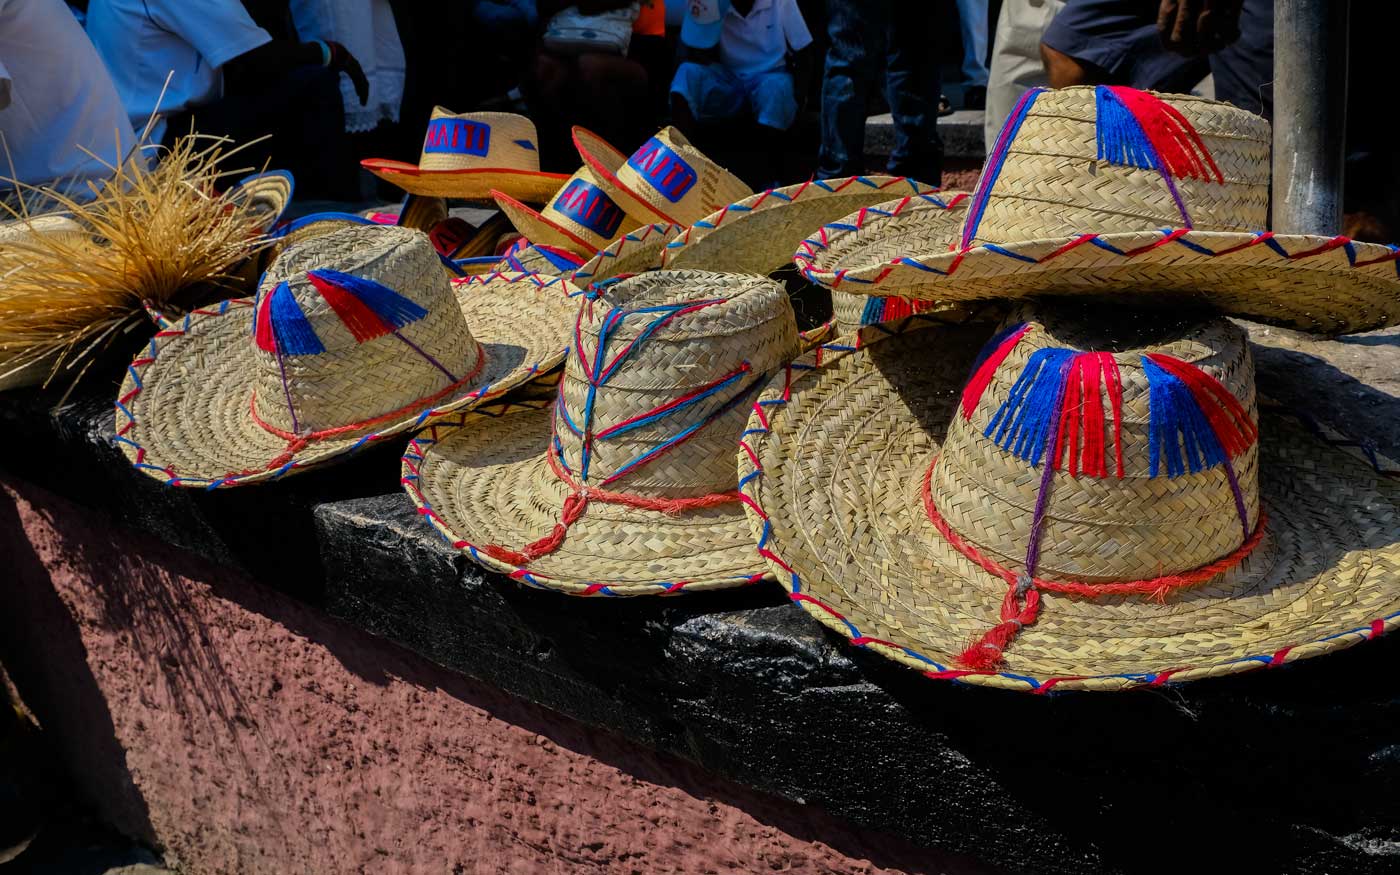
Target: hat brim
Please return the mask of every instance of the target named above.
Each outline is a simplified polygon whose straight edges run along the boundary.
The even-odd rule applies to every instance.
[[[744,586],[766,578],[765,564],[754,550],[742,508],[738,502],[673,515],[600,502],[590,503],[581,517],[569,527],[561,548],[523,568],[495,559],[483,551],[488,544],[517,549],[550,533],[560,519],[568,487],[551,472],[544,457],[551,439],[552,403],[536,409],[491,405],[447,419],[423,431],[410,442],[403,458],[403,484],[415,503],[447,541],[485,567],[503,573],[528,586],[581,596],[626,596],[663,595]]]
[[[628,157],[596,134],[576,125],[572,132],[573,142],[581,159],[594,173],[605,191],[634,222],[680,224],[676,219],[636,193],[618,178],[617,172],[626,162]]]
[[[283,170],[272,170],[247,176],[226,192],[225,196],[231,203],[244,204],[258,216],[262,230],[266,231],[274,227],[284,214],[294,194],[294,178],[290,172]]]
[[[249,332],[252,299],[231,300],[190,314],[160,331],[130,366],[119,395],[116,414],[117,442],[128,459],[140,470],[170,485],[214,489],[278,479],[309,467],[330,462],[389,437],[426,424],[440,416],[487,402],[564,361],[568,334],[576,310],[574,286],[558,278],[521,274],[492,276],[489,281],[453,284],[470,329],[485,352],[477,375],[442,398],[430,398],[406,407],[392,419],[314,441],[290,453],[287,441],[256,424],[250,414],[256,366]]]
[[[809,280],[835,290],[861,294],[944,301],[1002,298],[1016,300],[1041,294],[1107,296],[1145,306],[1198,306],[1261,322],[1322,334],[1351,333],[1400,323],[1400,248],[1352,241],[1344,237],[1174,229],[1079,236],[979,245],[963,251],[956,246],[957,228],[949,232],[944,219],[915,207],[898,213],[872,211],[827,225],[802,243],[794,260]]]
[[[523,202],[546,203],[568,179],[570,175],[501,168],[473,168],[454,170],[423,170],[418,165],[385,159],[363,159],[360,166],[377,176],[411,194],[490,202],[492,190],[503,191]]]
[[[495,191],[492,195],[498,207],[516,229],[530,242],[557,246],[589,259],[612,241],[607,241],[597,244],[588,240],[503,192]]]
[[[1199,679],[1285,664],[1361,643],[1400,623],[1400,488],[1389,460],[1378,460],[1385,473],[1281,411],[1260,405],[1261,508],[1268,514],[1264,538],[1251,554],[1229,572],[1156,602],[1132,595],[1092,600],[1045,593],[1041,615],[1008,646],[1000,672],[960,670],[955,661],[968,644],[998,622],[1007,585],[951,548],[926,517],[922,497],[925,474],[937,454],[967,374],[990,327],[929,327],[925,316],[903,322],[869,329],[862,348],[830,347],[799,361],[761,393],[740,457],[740,473],[753,532],[783,587],[816,620],[859,645],[937,678],[1021,691],[1114,690]]]
[[[966,193],[946,192],[904,177],[878,176],[857,176],[813,181],[763,191],[725,207],[682,231],[662,252],[662,267],[669,269],[699,269],[732,271],[766,275],[791,263],[793,253],[815,228],[826,226],[861,210],[900,204],[913,198],[932,209],[944,209],[957,218],[945,219],[956,227],[965,207]]]
[[[615,278],[621,278],[660,268],[663,248],[683,230],[680,225],[657,223],[646,225],[619,238],[600,250],[590,259],[586,261],[569,275],[571,280],[581,285],[587,285]]]

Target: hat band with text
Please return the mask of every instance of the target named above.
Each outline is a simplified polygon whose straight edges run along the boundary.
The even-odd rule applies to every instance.
[[[659,139],[654,136],[627,160],[627,164],[636,171],[657,191],[670,202],[677,203],[687,194],[698,180],[697,172],[674,151]]]
[[[485,157],[490,149],[490,126],[485,123],[455,118],[434,119],[429,122],[423,148],[424,153],[446,153]]]
[[[551,205],[551,209],[604,239],[610,239],[616,236],[624,215],[622,209],[598,187],[582,179],[575,178],[568,184]]]

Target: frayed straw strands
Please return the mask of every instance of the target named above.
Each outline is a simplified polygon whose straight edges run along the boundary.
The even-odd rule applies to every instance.
[[[112,340],[144,323],[143,304],[162,310],[171,305],[200,303],[187,299],[211,287],[225,290],[211,297],[230,297],[239,292],[232,270],[264,244],[257,206],[218,196],[215,188],[222,178],[239,172],[221,166],[238,148],[228,149],[228,141],[192,136],[179,139],[155,168],[148,168],[140,148],[118,162],[106,183],[88,183],[93,198],[83,203],[55,188],[38,188],[7,180],[18,189],[48,199],[86,233],[20,233],[0,241],[0,388],[23,372],[33,382],[69,381],[69,391]],[[6,207],[11,219],[23,226],[48,217],[31,217],[26,210]]]

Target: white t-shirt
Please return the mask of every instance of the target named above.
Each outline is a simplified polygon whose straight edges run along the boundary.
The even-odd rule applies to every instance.
[[[68,178],[83,179],[110,175],[102,163],[114,164],[136,141],[113,84],[98,55],[63,0],[0,0],[0,134],[14,164],[14,172],[0,149],[0,174],[31,184],[45,184]],[[99,157],[94,159],[83,151],[84,147]],[[74,194],[86,190],[75,185]]]
[[[719,45],[721,62],[740,76],[751,75],[784,69],[787,50],[799,51],[811,44],[812,38],[795,0],[755,0],[748,16],[744,16],[731,6],[725,16]],[[909,2],[929,2],[929,0],[909,0]]]
[[[272,40],[267,31],[257,26],[238,0],[90,0],[86,30],[109,69],[134,128],[141,130],[155,110],[167,115],[205,104],[222,97],[222,66],[229,61]],[[159,143],[165,133],[163,120],[152,129],[151,141]],[[160,98],[168,75],[171,83]]]

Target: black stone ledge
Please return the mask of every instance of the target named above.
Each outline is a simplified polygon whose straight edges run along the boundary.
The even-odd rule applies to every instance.
[[[1031,872],[1181,871],[1298,872],[1400,871],[1400,642],[1389,638],[1295,665],[1233,677],[1121,694],[1058,693],[1040,697],[932,681],[838,640],[786,600],[776,585],[660,599],[577,599],[527,589],[481,569],[448,548],[397,489],[397,441],[338,466],[272,484],[211,493],[163,487],[128,467],[111,442],[113,386],[96,386],[52,414],[39,396],[21,393],[0,397],[0,467],[111,515],[116,521],[240,570],[446,666],[588,723],[690,759],[735,781],[902,836],[930,850],[930,871],[942,871],[949,854],[974,858],[996,869]],[[1281,395],[1296,382],[1297,360],[1259,355],[1261,389]],[[1400,400],[1367,396],[1368,416],[1397,422]],[[1394,455],[1400,436],[1388,435],[1381,448]]]

